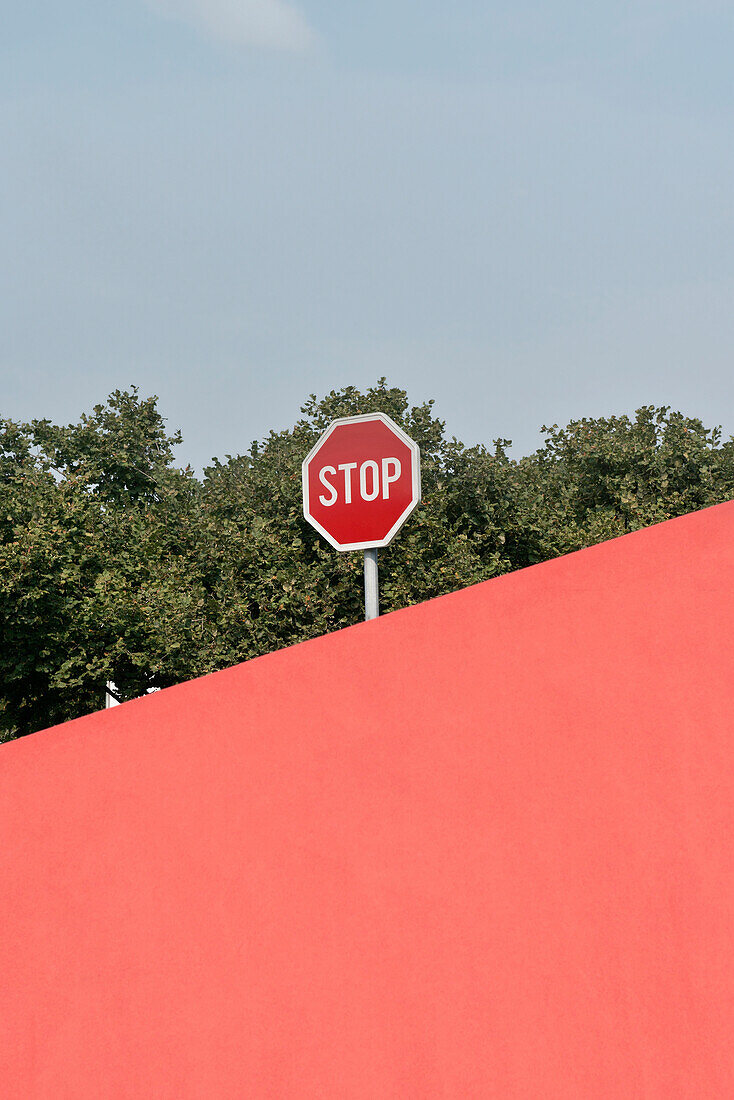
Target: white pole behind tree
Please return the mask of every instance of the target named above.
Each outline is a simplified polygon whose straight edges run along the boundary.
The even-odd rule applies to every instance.
[[[105,699],[105,708],[107,708],[119,705],[120,701],[118,697],[116,685],[112,682],[106,682]]]

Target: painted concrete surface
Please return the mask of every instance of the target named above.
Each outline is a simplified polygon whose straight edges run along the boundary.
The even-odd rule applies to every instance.
[[[0,747],[0,1004],[0,1079],[5,1100],[45,1098],[411,1098],[456,1097],[731,1098],[734,1085],[734,504],[726,504],[439,599]]]

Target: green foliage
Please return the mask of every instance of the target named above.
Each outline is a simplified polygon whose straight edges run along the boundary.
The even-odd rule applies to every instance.
[[[379,410],[387,413],[421,445],[424,501],[390,548],[380,553],[382,610],[390,611],[734,496],[734,442],[722,443],[719,430],[665,408],[645,407],[631,418],[586,419],[544,429],[545,443],[537,452],[518,461],[508,457],[508,440],[467,448],[447,435],[430,402],[411,407],[405,392],[382,381],[362,394],[352,387],[308,399],[295,426],[253,444],[246,454],[215,461],[200,480],[174,465],[173,450],[181,435],[168,433],[154,397],[141,400],[136,389],[117,391],[76,424],[60,428],[45,420],[23,424],[0,420],[0,739],[8,739],[101,707],[105,681],[113,680],[125,699],[354,623],[362,617],[362,555],[337,553],[302,519],[299,465],[332,418]]]

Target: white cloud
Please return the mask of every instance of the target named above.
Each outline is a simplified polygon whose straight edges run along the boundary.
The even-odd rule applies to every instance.
[[[298,8],[286,0],[147,0],[150,6],[168,16],[191,24],[218,38],[234,44],[298,52],[309,49],[316,42],[316,35]]]

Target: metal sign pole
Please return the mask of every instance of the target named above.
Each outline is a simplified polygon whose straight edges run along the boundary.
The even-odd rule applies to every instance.
[[[378,553],[376,549],[366,549],[364,555],[364,578],[365,600],[365,619],[370,620],[379,617]]]

